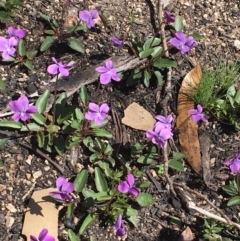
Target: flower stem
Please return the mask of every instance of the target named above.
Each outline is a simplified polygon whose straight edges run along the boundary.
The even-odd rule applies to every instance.
[[[55,124],[56,116],[56,101],[57,89],[58,77],[58,73],[57,75],[54,89],[54,99],[53,114],[53,124]]]

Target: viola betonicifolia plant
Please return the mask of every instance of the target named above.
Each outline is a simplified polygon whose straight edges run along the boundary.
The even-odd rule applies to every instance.
[[[67,93],[57,93],[57,88],[60,76],[67,77],[71,76],[71,69],[75,66],[64,60],[63,56],[57,56],[50,55],[52,63],[46,67],[46,72],[55,78],[54,100],[52,108],[49,109],[50,91],[46,90],[34,101],[23,94],[9,103],[13,120],[0,121],[0,127],[12,128],[21,133],[35,137],[38,147],[53,155],[62,155],[76,145],[80,145],[86,157],[86,164],[76,177],[75,173],[68,181],[63,175],[56,178],[56,190],[48,194],[50,196],[67,208],[66,218],[72,220],[78,213],[77,207],[81,206],[89,214],[78,224],[79,230],[68,229],[68,234],[71,241],[78,241],[80,236],[84,234],[88,227],[96,220],[104,216],[104,225],[112,226],[113,234],[121,240],[125,240],[128,235],[128,229],[129,223],[138,228],[138,213],[144,207],[152,205],[154,201],[153,197],[145,191],[150,182],[144,181],[142,167],[149,164],[157,164],[155,160],[160,160],[160,154],[166,143],[174,134],[174,116],[170,113],[166,117],[157,112],[155,118],[157,120],[153,128],[145,133],[146,138],[131,146],[131,163],[136,163],[135,168],[121,155],[115,153],[113,137],[108,124],[111,113],[111,104],[104,100],[96,98],[89,101],[88,91],[86,86],[81,87],[79,94],[79,102],[75,104],[69,103]],[[85,54],[84,45],[79,41],[79,37],[98,27],[96,19],[102,15],[95,9],[79,9],[77,16],[77,23],[73,26],[64,26],[62,19],[55,20],[42,13],[40,17],[47,22],[50,29],[44,30],[44,39],[38,49],[26,50],[24,40],[27,33],[24,29],[9,26],[7,30],[8,36],[0,36],[0,49],[2,60],[17,64],[22,63],[30,71],[34,69],[33,63],[36,55],[49,49],[54,45],[64,42],[79,54]],[[165,52],[160,38],[155,36],[142,41],[138,36],[134,35],[123,40],[112,33],[109,37],[109,42],[120,51],[124,48],[128,48],[137,58],[143,60],[144,65],[129,71],[119,73],[114,62],[110,59],[106,59],[103,65],[96,66],[95,70],[99,77],[99,84],[100,88],[116,84],[130,86],[136,85],[141,80],[146,87],[163,84],[164,78],[162,74],[166,68],[177,66],[177,62],[169,58],[164,57]],[[171,30],[168,40],[168,49],[175,48],[180,56],[190,53],[197,45],[198,35],[186,33],[180,16],[174,16],[166,10],[164,19]],[[179,152],[173,152],[168,164],[170,168],[180,171],[184,170],[181,160],[185,156]],[[48,234],[48,227],[44,227],[39,233],[30,236],[30,241],[53,241],[58,238]],[[196,108],[188,111],[192,121],[196,122],[200,121],[207,122],[200,102]],[[239,158],[237,154],[235,157],[224,163],[234,174],[240,170]],[[64,2],[64,9],[70,6],[72,2],[68,0]],[[159,173],[163,173],[163,167],[159,165]],[[5,137],[5,143],[11,138]]]

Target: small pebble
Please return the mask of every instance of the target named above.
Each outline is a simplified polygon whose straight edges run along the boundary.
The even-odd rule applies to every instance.
[[[42,171],[38,171],[33,173],[33,178],[36,179],[41,176],[42,176]]]
[[[9,202],[6,206],[6,207],[9,211],[13,213],[17,212],[17,209],[10,203]]]

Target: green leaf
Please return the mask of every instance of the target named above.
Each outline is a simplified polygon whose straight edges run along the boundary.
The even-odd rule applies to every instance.
[[[233,196],[237,195],[238,193],[238,187],[235,181],[234,182],[234,186],[232,182],[229,183],[231,184],[223,186],[222,188],[228,195]]]
[[[30,50],[26,52],[26,56],[29,60],[33,60],[36,56],[38,52],[37,50]]]
[[[90,127],[94,129],[96,129],[94,128],[98,129],[105,126],[108,122],[108,120],[106,119],[99,125],[98,125],[93,121],[90,122]]]
[[[240,203],[240,196],[236,196],[232,198],[228,201],[227,206],[229,207],[235,205],[239,205]]]
[[[50,91],[49,90],[45,90],[43,94],[39,96],[38,101],[37,99],[36,104],[38,111],[38,113],[43,114],[46,109],[47,103],[50,95]]]
[[[50,35],[54,35],[55,33],[55,31],[51,30],[45,30],[44,33]]]
[[[0,90],[5,90],[6,86],[3,80],[1,78],[0,80]]]
[[[138,83],[139,81],[142,77],[142,71],[138,68],[136,68],[132,71],[131,72],[127,79],[126,86],[130,87]]]
[[[41,127],[35,123],[30,123],[28,124],[24,126],[23,125],[20,131],[30,131],[28,130],[32,131],[37,132],[41,131]]]
[[[45,137],[42,131],[39,131],[37,134],[38,147],[39,146],[41,149],[44,145]]]
[[[20,38],[18,45],[18,52],[21,57],[25,56],[26,52],[26,47],[25,49],[24,41],[21,39]]]
[[[43,125],[45,124],[46,120],[46,119],[43,115],[38,113],[35,113],[31,115],[32,119],[38,123],[38,124]]]
[[[141,183],[139,187],[142,188],[146,188],[150,186],[150,182],[144,182],[142,183]]]
[[[9,15],[4,11],[0,11],[0,20],[8,21],[11,20],[11,16],[10,18]]]
[[[227,92],[227,96],[229,96],[234,97],[236,94],[236,89],[234,85],[232,85],[228,88]]]
[[[83,222],[80,228],[79,233],[79,234],[83,234],[86,230],[88,227],[89,226],[97,219],[97,215],[95,214],[88,214],[88,215]]]
[[[99,137],[101,137],[110,138],[108,139],[112,138],[112,134],[107,131],[103,129],[99,129],[95,128],[96,129],[92,129],[93,135]]]
[[[83,121],[85,118],[82,112],[79,108],[76,108],[75,110],[75,114],[76,118],[79,122]]]
[[[153,52],[153,49],[148,49],[141,51],[139,54],[139,58],[141,58],[141,59],[149,57]]]
[[[163,84],[163,78],[161,72],[157,71],[154,71],[154,73],[157,78],[158,86],[162,86]]]
[[[99,161],[98,164],[99,166],[104,172],[107,177],[112,177],[112,173],[110,167],[109,168],[109,163],[101,161]]]
[[[27,60],[23,63],[29,70],[33,71],[34,69],[32,62],[33,61]]]
[[[180,160],[184,158],[186,156],[182,153],[180,152],[173,152],[173,159],[178,160]]]
[[[95,193],[93,190],[87,188],[83,188],[82,193],[85,198],[87,198],[94,197]]]
[[[144,207],[152,205],[154,201],[152,196],[150,194],[144,193],[143,192],[141,193],[137,196],[136,200],[140,206]]]
[[[52,124],[51,124],[47,126],[47,131],[50,133],[54,133],[59,131],[60,129],[60,127],[56,125]]]
[[[70,229],[68,229],[68,234],[70,241],[80,241],[76,234]]]
[[[177,63],[178,62],[167,59],[159,58],[161,59],[156,60],[153,64],[154,67],[158,68],[162,69],[160,68],[173,67],[177,67]]]
[[[141,156],[137,159],[138,164],[139,163],[144,164],[150,164],[154,163],[154,156],[151,154],[146,154]]]
[[[54,147],[57,152],[60,156],[63,155],[65,148],[65,141],[63,136],[61,135],[58,136],[53,138],[53,141]]]
[[[74,203],[70,203],[69,205],[68,203],[67,210],[67,218],[72,218],[73,217],[74,207]]]
[[[56,103],[56,116],[59,116],[65,108],[66,106],[67,100],[67,96],[66,92],[62,92],[64,93],[61,93],[59,97],[57,98]]]
[[[86,184],[88,179],[88,171],[84,169],[77,175],[77,176],[74,181],[74,190],[77,192],[82,192],[84,187],[85,187]]]
[[[88,29],[86,25],[81,25],[83,26],[78,25],[80,26],[73,26],[69,27],[66,29],[66,33],[70,33],[80,31],[84,31],[85,33]]]
[[[57,123],[60,124],[61,124],[65,121],[69,120],[72,115],[74,114],[75,110],[76,107],[74,106],[66,106],[68,107],[64,107],[60,113],[57,119]]]
[[[144,71],[144,85],[147,87],[149,87],[150,82],[148,81],[150,80],[152,75],[150,71],[146,69]]]
[[[109,190],[108,189],[108,185],[106,180],[101,171],[99,167],[95,167],[94,171],[95,170],[94,174],[95,172],[95,181],[96,189],[100,192]]]
[[[184,27],[182,20],[183,19],[179,16],[176,16],[175,19],[175,21],[173,25],[176,31],[182,31]]]
[[[240,90],[239,88],[234,99],[234,101],[238,104],[240,104]]]
[[[4,165],[4,160],[0,159],[0,167],[3,167]]]
[[[197,33],[193,33],[193,34],[188,35],[191,36],[197,41],[198,41],[204,38],[203,36]]]
[[[136,209],[134,209],[130,206],[128,206],[128,207],[125,214],[126,215],[128,220],[137,228],[137,222],[138,224],[137,219],[137,215],[138,213]]]
[[[85,54],[85,50],[84,47],[80,41],[74,38],[71,38],[68,43],[69,47],[83,54],[84,52]]]
[[[144,146],[137,142],[134,146],[131,147],[131,155],[134,156],[142,153],[142,152],[144,148]]]
[[[20,122],[10,121],[0,121],[0,127],[11,128],[17,129],[21,129],[22,128],[22,124]]]
[[[9,139],[10,138],[1,138],[0,141],[0,148],[1,148],[6,144]]]
[[[45,51],[53,45],[55,41],[53,37],[49,36],[48,35],[42,43],[40,47],[40,51],[43,52]]]
[[[80,90],[80,97],[84,105],[86,105],[88,102],[88,98],[87,89],[85,85],[83,85]]]
[[[152,37],[150,38],[144,43],[143,48],[145,50],[150,48],[150,44],[152,48],[153,47],[154,47],[160,44],[161,43],[161,39],[154,37],[156,38]]]
[[[180,171],[184,171],[184,167],[182,163],[174,159],[170,159],[168,165],[170,168]]]
[[[159,57],[162,52],[163,48],[160,46],[159,46],[154,48],[152,54],[150,55],[154,58],[158,57],[158,55]]]

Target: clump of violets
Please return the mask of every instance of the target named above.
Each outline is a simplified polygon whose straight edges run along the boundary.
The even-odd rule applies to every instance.
[[[39,234],[37,239],[35,236],[31,235],[30,236],[30,241],[55,241],[55,238],[52,236],[48,235],[48,231],[47,229],[43,229]]]
[[[55,59],[57,58],[52,57],[52,62],[53,60],[54,64],[49,65],[47,69],[47,71],[49,74],[56,75],[60,73],[63,76],[67,76],[65,77],[69,76],[69,67],[70,69],[71,65],[66,64],[60,61],[59,62]]]
[[[93,121],[97,124],[95,125],[101,125],[102,123],[106,118],[110,108],[109,108],[108,104],[104,103],[100,106],[94,103],[89,103],[88,110],[89,111],[85,114],[85,118],[88,120],[95,120]]]
[[[79,12],[79,17],[82,21],[86,23],[86,24],[89,29],[95,26],[96,23],[95,20],[96,19],[99,17],[99,14],[97,10],[93,10],[89,11],[88,10],[84,10]]]
[[[100,83],[104,85],[108,84],[111,80],[111,79],[118,82],[122,79],[118,76],[117,71],[113,66],[113,62],[111,60],[107,60],[105,64],[105,66],[101,66],[96,68],[95,70],[99,73],[100,73]]]
[[[168,23],[174,23],[175,21],[175,17],[172,15],[171,15],[169,11],[165,11],[164,14],[166,19]]]
[[[122,193],[127,193],[133,196],[133,197],[137,197],[139,195],[140,191],[140,189],[133,186],[135,182],[135,178],[134,178],[133,174],[129,174],[127,175],[127,179],[126,181],[122,181],[118,186],[118,191]]]
[[[114,43],[112,44],[116,47],[122,47],[123,45],[123,41],[122,41],[118,38],[115,36],[111,37],[110,40]]]
[[[123,215],[119,214],[115,224],[114,227],[114,232],[115,236],[119,237],[122,239],[120,240],[125,240],[127,237],[127,233],[126,228],[125,230],[123,223],[122,216]]]
[[[58,177],[56,181],[56,186],[58,189],[58,191],[54,191],[49,193],[49,195],[55,198],[60,201],[66,201],[71,202],[72,200],[72,198],[70,194],[71,193],[74,191],[74,184],[70,182],[69,182],[63,177]]]
[[[191,109],[187,112],[191,115],[192,120],[195,122],[197,122],[201,120],[204,122],[208,122],[209,121],[205,118],[203,112],[202,114],[203,109],[201,105],[199,103],[197,106],[197,109]]]
[[[232,173],[238,173],[240,170],[240,153],[236,154],[235,155],[235,156],[227,161],[226,160],[223,164],[229,167]]]
[[[27,97],[26,96],[22,96],[17,99],[19,100],[11,101],[9,104],[10,108],[14,113],[13,117],[12,117],[14,121],[19,122],[20,120],[24,121],[29,120],[32,114],[37,112],[37,107],[33,105],[29,105],[29,101]]]
[[[163,147],[165,143],[165,141],[171,137],[173,135],[171,126],[172,118],[173,120],[172,115],[169,115],[166,117],[159,115],[158,114],[155,118],[159,121],[155,123],[153,130],[150,130],[146,132],[146,137],[151,139],[153,144],[155,144],[159,146],[159,147]]]
[[[175,37],[171,38],[169,41],[170,44],[175,47],[179,49],[182,55],[186,53],[196,46],[197,44],[193,37],[191,36],[187,37],[183,32],[179,31],[175,33]]]

